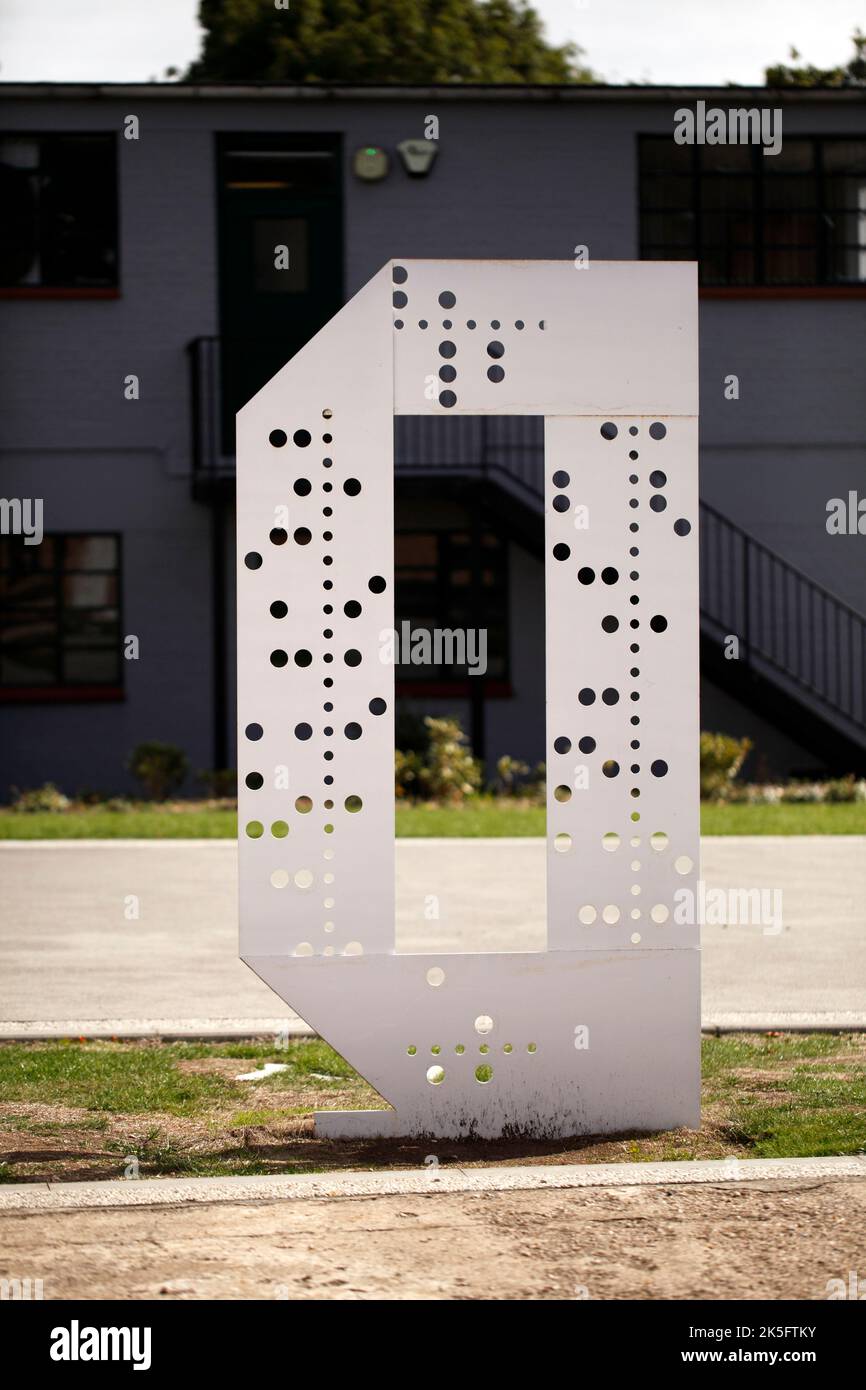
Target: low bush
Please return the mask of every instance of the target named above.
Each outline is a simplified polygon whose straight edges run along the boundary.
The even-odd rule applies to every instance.
[[[64,812],[70,807],[70,800],[53,783],[49,782],[38,788],[20,791],[16,788],[12,788],[12,810],[21,813]]]
[[[728,735],[701,731],[700,737],[700,793],[703,800],[722,800],[726,798],[753,744],[748,738],[736,739]]]
[[[189,771],[189,760],[179,747],[157,741],[139,743],[131,753],[127,768],[153,800],[162,801],[181,786]]]
[[[237,795],[237,771],[233,769],[217,769],[215,770],[202,770],[197,773],[197,779],[205,788],[209,797],[219,800],[234,799]]]
[[[456,804],[477,793],[482,785],[482,768],[468,747],[466,736],[457,719],[426,716],[423,721],[427,743],[421,748],[397,749],[395,756],[395,790],[398,798],[428,799]]]
[[[539,763],[533,768],[523,761],[504,755],[496,762],[497,776],[491,790],[497,795],[517,797],[541,804],[545,801],[546,769],[545,763]]]

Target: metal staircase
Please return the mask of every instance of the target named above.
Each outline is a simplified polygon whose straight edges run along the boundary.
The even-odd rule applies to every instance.
[[[828,772],[866,772],[866,615],[861,614],[708,504],[700,503],[700,559],[702,658],[705,675],[816,753]],[[399,417],[394,424],[397,478],[432,476],[487,483],[488,503],[520,504],[535,517],[535,548],[540,554],[543,541],[543,420],[531,417],[458,417],[453,418]],[[736,658],[726,655],[726,637],[737,638]]]
[[[866,771],[866,618],[708,504],[700,504],[702,662],[705,675],[810,750],[828,772]],[[406,491],[426,477],[464,497],[479,496],[514,538],[541,556],[543,552],[543,419],[536,417],[454,417],[406,416],[395,419],[395,474]],[[188,345],[191,380],[192,489],[196,498],[215,504],[215,512],[234,498],[234,456],[226,450],[218,412],[222,389],[220,339],[200,337]],[[726,637],[738,638],[737,659],[726,659]]]

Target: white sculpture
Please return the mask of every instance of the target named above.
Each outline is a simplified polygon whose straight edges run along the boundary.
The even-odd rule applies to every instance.
[[[674,922],[674,892],[696,880],[698,859],[697,295],[695,266],[687,263],[598,263],[578,274],[571,262],[406,261],[389,263],[238,415],[238,575],[240,938],[242,959],[372,1083],[394,1110],[318,1114],[317,1131],[328,1135],[549,1136],[668,1128],[699,1123],[699,942],[697,925]],[[548,841],[548,939],[545,953],[397,954],[394,948],[393,667],[379,662],[380,633],[393,627],[393,415],[445,413],[545,416]]]

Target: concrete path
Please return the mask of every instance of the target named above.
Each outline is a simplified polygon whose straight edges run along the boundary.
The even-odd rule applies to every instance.
[[[282,1002],[236,959],[236,847],[231,841],[61,841],[0,843],[1,957],[0,1034],[37,1034],[41,1024],[92,1035],[101,1019],[113,1033],[137,1019],[139,1031],[154,1031],[154,1021],[181,1032],[217,1030],[229,1035],[259,1023],[263,1032],[290,1016]],[[778,1023],[866,1026],[866,837],[729,837],[704,840],[702,872],[708,887],[782,889],[784,930],[766,935],[760,927],[703,927],[703,1015],[705,1026]],[[544,842],[523,840],[400,840],[397,850],[397,944],[399,950],[538,950],[544,945]],[[432,893],[439,899],[440,921],[426,921],[424,904]],[[131,895],[138,899],[139,920],[127,920]]]
[[[847,1292],[862,1255],[862,1228],[866,1210],[866,1175],[859,1160],[813,1160],[570,1166],[567,1173],[553,1166],[495,1172],[310,1175],[301,1178],[159,1180],[55,1186],[0,1189],[0,1277],[13,1280],[38,1271],[44,1299],[450,1300],[769,1299],[825,1300],[833,1290]]]
[[[0,1185],[0,1214],[18,1210],[35,1211],[222,1203],[244,1201],[288,1201],[442,1193],[530,1191],[608,1186],[671,1186],[807,1180],[823,1181],[850,1178],[866,1181],[866,1156],[838,1156],[742,1160],[734,1159],[568,1164],[537,1162],[533,1164],[463,1168],[439,1163],[421,1168],[378,1171],[356,1170],[315,1173],[213,1177],[17,1183]]]

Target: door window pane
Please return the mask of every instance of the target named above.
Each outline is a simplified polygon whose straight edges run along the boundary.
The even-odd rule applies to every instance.
[[[259,218],[254,223],[255,290],[260,293],[299,293],[309,289],[308,255],[308,224],[305,218],[276,219],[272,218]]]

